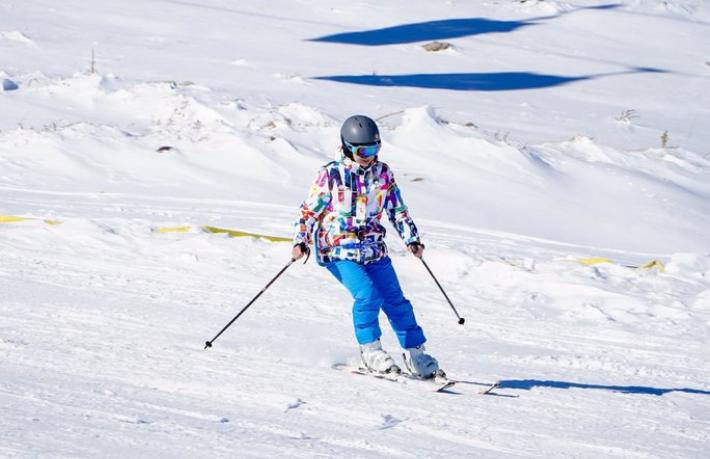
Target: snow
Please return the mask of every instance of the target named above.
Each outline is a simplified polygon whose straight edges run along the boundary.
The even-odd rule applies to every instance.
[[[611,4],[588,1],[273,2],[253,4],[222,1],[0,2],[0,350],[0,457],[336,457],[706,457],[710,446],[710,140],[709,41],[710,7],[702,0],[627,0]],[[384,143],[381,159],[391,165],[426,243],[426,260],[467,323],[462,327],[420,262],[407,253],[392,230],[388,236],[394,265],[428,337],[428,347],[452,377],[463,380],[448,394],[435,394],[420,385],[393,383],[336,370],[334,366],[358,363],[347,292],[315,263],[293,264],[208,351],[202,347],[289,262],[290,244],[205,232],[207,226],[289,238],[297,209],[318,167],[336,156],[340,122],[356,112],[379,119]],[[493,396],[475,396],[477,385],[501,380]],[[422,46],[434,40],[453,44],[446,52],[426,52]],[[383,345],[397,355],[396,338],[387,330]],[[606,258],[613,262],[581,263],[587,258]]]

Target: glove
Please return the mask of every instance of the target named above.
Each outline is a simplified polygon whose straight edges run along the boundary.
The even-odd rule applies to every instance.
[[[293,246],[292,253],[292,257],[294,261],[299,259],[306,255],[307,255],[306,262],[310,254],[310,249],[306,243],[301,242]]]
[[[425,246],[421,243],[416,241],[409,244],[408,245],[409,250],[418,258],[422,258],[423,253]]]

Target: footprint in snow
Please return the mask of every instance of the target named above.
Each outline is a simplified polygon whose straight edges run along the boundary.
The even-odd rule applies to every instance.
[[[294,402],[288,404],[286,410],[283,412],[288,412],[289,410],[296,409],[305,404],[307,403],[299,398]]]
[[[132,424],[142,425],[143,424],[152,424],[152,421],[147,420],[140,418],[117,417],[117,420],[121,422]]]
[[[377,428],[380,430],[388,429],[396,426],[400,423],[404,421],[388,414],[385,415],[381,415],[383,419],[383,423]]]

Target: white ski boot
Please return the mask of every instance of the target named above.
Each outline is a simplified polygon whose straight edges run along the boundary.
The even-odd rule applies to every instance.
[[[412,375],[424,379],[430,378],[440,373],[443,374],[439,369],[438,361],[430,355],[424,352],[425,348],[423,344],[418,347],[405,349],[406,352],[403,355],[404,361],[407,368]]]
[[[366,369],[374,373],[387,374],[395,373],[398,374],[402,371],[395,363],[392,357],[387,352],[383,350],[380,340],[377,340],[364,345],[360,345],[361,360]]]

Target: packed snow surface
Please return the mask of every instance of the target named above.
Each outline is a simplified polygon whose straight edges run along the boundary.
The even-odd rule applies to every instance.
[[[703,0],[545,1],[232,2],[163,0],[110,2],[0,1],[0,457],[571,457],[706,458],[710,445],[710,7]],[[379,159],[391,165],[427,248],[425,258],[466,323],[462,326],[421,263],[407,252],[392,229],[388,237],[393,262],[427,336],[427,348],[459,383],[447,393],[433,393],[427,383],[397,383],[351,374],[341,366],[358,364],[348,293],[316,263],[293,264],[208,351],[202,347],[290,261],[290,243],[208,232],[212,227],[289,238],[297,210],[319,166],[337,157],[341,121],[357,112],[379,121],[384,144]],[[398,346],[383,317],[383,344],[399,359]],[[492,395],[476,395],[477,389],[500,380]],[[423,48],[434,41],[449,45],[434,53]]]

